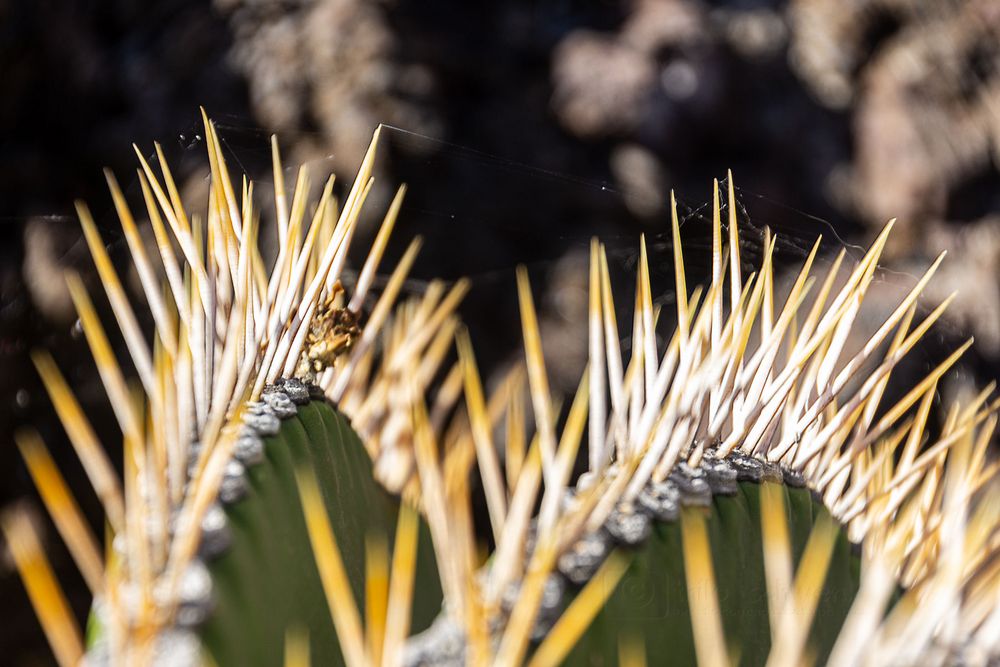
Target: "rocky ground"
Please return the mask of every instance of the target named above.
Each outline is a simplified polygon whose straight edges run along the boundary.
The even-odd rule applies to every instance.
[[[578,322],[585,305],[581,272],[590,235],[605,237],[625,286],[639,233],[648,233],[655,258],[670,256],[664,237],[669,187],[679,191],[696,266],[710,181],[734,169],[744,215],[758,230],[767,224],[789,239],[778,255],[793,262],[820,232],[830,246],[863,242],[891,216],[900,219],[879,293],[889,294],[943,248],[952,253],[932,296],[940,299],[957,286],[964,290],[938,343],[974,333],[978,339],[958,382],[982,382],[1000,375],[1000,177],[1000,6],[990,0],[666,0],[470,3],[406,0],[168,0],[152,3],[129,0],[0,1],[0,211],[0,457],[0,504],[32,496],[9,435],[19,423],[39,426],[78,489],[84,482],[31,370],[28,351],[38,345],[53,350],[109,440],[115,437],[79,337],[60,275],[66,266],[91,271],[72,211],[73,198],[85,198],[95,210],[113,253],[122,254],[100,168],[111,166],[124,184],[134,183],[132,140],[148,153],[157,139],[175,160],[188,193],[204,192],[197,109],[202,104],[222,127],[231,159],[266,180],[266,137],[277,131],[289,165],[305,160],[349,178],[378,122],[391,125],[375,203],[386,201],[398,181],[411,186],[399,238],[421,232],[428,239],[416,277],[472,275],[474,287],[464,314],[489,366],[500,367],[518,341],[512,267],[525,261],[541,296],[549,355],[563,389],[575,382],[584,352]],[[46,654],[41,633],[27,614],[7,614],[22,620],[0,632],[0,653],[24,665]],[[51,549],[77,609],[83,614],[87,595],[58,546]],[[25,600],[8,562],[0,559],[0,588],[7,605]],[[659,275],[664,302],[669,302],[669,276]],[[96,514],[95,500],[81,492],[86,510]]]

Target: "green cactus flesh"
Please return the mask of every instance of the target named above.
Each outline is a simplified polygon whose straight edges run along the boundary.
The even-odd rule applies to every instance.
[[[650,664],[692,665],[697,664],[685,574],[680,522],[654,523],[651,536],[633,552],[631,565],[606,603],[565,662],[567,666],[617,665],[619,640],[624,634],[643,640]],[[771,647],[760,513],[760,484],[740,481],[736,495],[715,495],[710,508],[688,508],[683,511],[705,513],[720,609],[729,652],[742,665],[764,665]],[[851,548],[844,531],[840,530],[808,640],[819,665],[830,652],[858,588],[860,560]],[[798,564],[815,521],[828,511],[805,489],[781,485],[785,498],[785,508],[794,563]]]
[[[226,507],[233,542],[222,555],[208,563],[213,580],[215,608],[200,632],[206,649],[218,665],[280,665],[286,630],[295,627],[309,632],[313,664],[344,665],[309,541],[294,475],[297,466],[308,465],[316,472],[358,606],[364,608],[365,535],[382,534],[391,540],[398,503],[375,482],[369,457],[346,417],[325,402],[315,400],[299,407],[297,415],[283,420],[279,434],[265,439],[265,462],[247,469],[249,491],[242,500]],[[632,552],[631,567],[565,662],[569,665],[617,665],[619,642],[624,633],[644,639],[646,654],[654,662],[669,658],[670,664],[696,664],[679,522],[654,522],[651,536]],[[763,665],[771,646],[761,531],[760,484],[740,481],[735,495],[714,495],[709,508],[685,508],[705,515],[723,624],[730,654],[743,665]],[[858,588],[860,560],[840,530],[809,638],[812,653],[820,664],[827,658]],[[421,527],[411,634],[427,628],[440,610],[441,590],[426,525]],[[815,522],[828,511],[807,489],[781,485],[794,563],[798,563]],[[565,598],[566,605],[572,600],[572,586]]]
[[[310,466],[315,472],[359,610],[364,611],[365,536],[383,535],[391,547],[399,501],[389,496],[374,480],[370,458],[345,416],[324,401],[313,400],[299,407],[296,415],[282,420],[279,434],[265,438],[265,461],[247,469],[248,492],[243,499],[226,507],[232,541],[228,549],[207,564],[213,580],[214,608],[200,631],[204,647],[218,665],[277,665],[281,663],[286,631],[294,628],[308,633],[313,664],[340,665],[344,663],[312,551],[295,480],[296,467]],[[440,608],[441,592],[426,526],[421,528],[412,628],[416,632],[427,626]]]
[[[311,400],[283,421],[278,434],[264,438],[265,461],[247,468],[247,494],[225,508],[231,541],[227,549],[206,563],[212,578],[213,609],[199,631],[206,654],[216,665],[282,665],[287,630],[307,632],[313,664],[345,665],[312,551],[295,477],[296,467],[309,466],[315,471],[359,611],[364,612],[365,536],[383,536],[391,547],[399,503],[374,480],[370,458],[348,419],[325,400]],[[617,665],[619,644],[624,635],[642,640],[651,664],[696,664],[680,523],[654,521],[650,536],[632,552],[628,570],[563,664],[574,666]],[[684,512],[701,512],[706,519],[718,597],[729,654],[741,665],[764,665],[771,647],[761,525],[760,483],[741,481],[734,495],[713,495],[710,507],[685,507]],[[821,665],[829,654],[859,586],[860,560],[840,529],[810,633],[811,654]],[[410,633],[425,631],[441,610],[442,592],[427,526],[421,522]],[[808,489],[781,485],[794,564],[798,564],[816,519],[829,513]],[[88,624],[88,645],[93,645],[103,634],[97,615],[91,614]],[[563,604],[571,603],[575,588],[569,585]]]

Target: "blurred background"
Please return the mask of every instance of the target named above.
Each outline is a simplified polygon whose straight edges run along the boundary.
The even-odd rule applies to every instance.
[[[960,286],[963,290],[930,347],[974,334],[977,342],[945,394],[994,379],[1000,372],[1000,5],[992,0],[530,0],[492,3],[415,0],[0,0],[0,505],[35,500],[10,434],[27,423],[41,431],[97,526],[97,505],[30,364],[31,348],[51,349],[107,443],[118,437],[79,332],[61,271],[75,267],[99,290],[73,211],[74,198],[89,201],[113,256],[126,256],[100,169],[110,167],[133,196],[137,185],[132,141],[145,156],[160,141],[187,196],[200,203],[207,192],[199,104],[217,121],[231,169],[268,182],[269,135],[278,133],[290,179],[303,161],[349,183],[377,124],[387,124],[372,206],[380,214],[399,182],[410,185],[394,252],[417,233],[426,243],[410,289],[418,292],[424,278],[470,276],[474,288],[463,311],[487,370],[502,368],[520,341],[512,267],[527,263],[541,305],[547,356],[560,390],[571,392],[584,358],[585,269],[589,237],[599,233],[626,288],[641,233],[646,234],[661,274],[661,303],[670,304],[669,190],[677,190],[694,281],[704,263],[711,183],[733,169],[750,262],[766,225],[780,235],[779,260],[800,260],[820,233],[831,251],[843,246],[856,253],[893,216],[899,219],[873,299],[891,298],[942,249],[952,253],[927,295],[935,303]],[[8,557],[0,557],[0,598],[4,607],[0,652],[6,665],[48,664],[51,658]],[[57,537],[39,513],[59,577],[83,619],[90,599]]]

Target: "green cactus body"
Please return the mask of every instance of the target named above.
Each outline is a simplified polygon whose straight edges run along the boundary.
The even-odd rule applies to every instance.
[[[624,631],[642,639],[650,664],[692,665],[697,663],[690,613],[691,603],[687,589],[680,523],[676,522],[655,522],[648,540],[633,550],[631,564],[607,602],[566,661],[566,666],[618,665],[619,640]],[[709,508],[691,507],[682,511],[702,513],[706,518],[721,615],[730,655],[738,659],[739,665],[764,665],[771,647],[760,510],[760,484],[744,480],[735,495],[715,495]],[[859,557],[853,554],[844,532],[840,530],[816,614],[809,642],[820,665],[830,653],[859,585]],[[829,514],[807,489],[782,485],[794,563],[798,563],[817,517]]]
[[[379,535],[391,542],[398,502],[383,490],[373,478],[371,460],[345,416],[321,399],[299,407],[296,415],[283,420],[278,434],[264,438],[265,461],[247,468],[248,490],[242,499],[225,507],[232,541],[226,550],[208,563],[213,583],[214,608],[200,631],[205,648],[218,665],[281,665],[287,629],[307,631],[314,664],[335,665],[344,664],[310,543],[295,481],[296,466],[309,466],[315,470],[356,600],[364,610],[365,538]],[[426,529],[422,529],[417,566],[417,585],[413,615],[413,628],[419,630],[427,626],[440,606],[441,591]]]

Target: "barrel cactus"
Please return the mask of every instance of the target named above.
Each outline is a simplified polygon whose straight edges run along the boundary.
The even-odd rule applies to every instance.
[[[251,182],[231,178],[213,124],[204,119],[212,185],[204,214],[189,214],[158,146],[158,170],[140,155],[139,185],[157,246],[151,253],[113,176],[108,181],[154,328],[144,332],[89,212],[79,204],[79,218],[139,383],[129,384],[81,280],[71,273],[66,280],[124,438],[124,478],[120,480],[63,376],[43,350],[35,363],[106,512],[108,547],[100,549],[42,442],[31,432],[18,433],[18,443],[52,517],[95,597],[85,636],[70,615],[30,523],[18,510],[5,513],[2,529],[60,664],[372,665],[835,664],[982,664],[1000,658],[1000,506],[989,446],[997,418],[991,388],[950,410],[937,430],[929,418],[938,383],[969,344],[957,349],[896,401],[886,397],[890,374],[945,311],[947,301],[924,313],[916,302],[941,260],[935,261],[875,331],[860,333],[859,313],[893,223],[851,267],[843,252],[818,272],[818,242],[789,286],[778,289],[770,236],[756,272],[744,276],[732,186],[714,191],[711,276],[690,291],[675,206],[672,222],[677,327],[663,346],[642,240],[628,350],[622,343],[605,250],[597,239],[590,244],[588,365],[564,412],[550,388],[528,272],[516,272],[524,342],[523,362],[487,394],[472,343],[455,315],[467,284],[431,283],[420,297],[402,301],[401,288],[420,245],[415,240],[374,299],[373,283],[405,193],[400,188],[361,267],[347,272],[348,252],[369,190],[379,130],[339,211],[328,180],[317,202],[308,201],[310,174],[303,167],[288,199],[276,142],[273,146],[277,255],[266,263],[258,247],[261,219]],[[488,511],[481,522],[471,499],[480,488]]]

